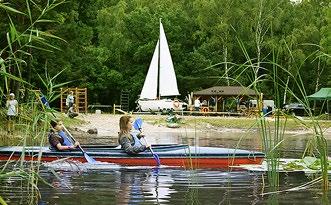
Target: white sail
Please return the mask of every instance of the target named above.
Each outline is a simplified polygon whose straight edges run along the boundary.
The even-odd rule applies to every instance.
[[[146,77],[142,91],[140,97],[138,101],[138,106],[141,111],[153,111],[176,110],[183,110],[187,104],[179,101],[165,98],[160,99],[157,97],[170,96],[174,96],[179,95],[176,77],[172,60],[170,52],[165,34],[162,24],[160,20],[160,35],[159,40],[155,49],[151,63]]]
[[[157,97],[157,90],[158,72],[158,68],[159,48],[159,41],[158,41],[155,49],[154,52],[150,66],[144,83],[143,88],[141,92],[140,99],[156,99]]]
[[[172,60],[165,33],[163,27],[162,23],[160,21],[160,63],[159,92],[160,96],[172,96],[179,95],[179,91],[178,90],[176,77]]]

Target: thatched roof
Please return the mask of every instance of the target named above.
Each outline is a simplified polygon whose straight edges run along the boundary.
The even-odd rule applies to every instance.
[[[249,88],[238,86],[215,86],[210,88],[194,92],[193,91],[193,95],[201,95],[224,96],[240,96],[244,95],[249,96],[254,96],[258,95],[255,91]]]

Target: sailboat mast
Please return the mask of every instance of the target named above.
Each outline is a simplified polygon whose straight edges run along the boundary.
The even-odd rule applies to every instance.
[[[158,99],[161,99],[160,88],[160,54],[161,50],[160,52],[161,48],[160,50],[161,46],[160,47],[161,43],[161,17],[159,20],[159,38],[158,53],[158,71],[157,86]]]

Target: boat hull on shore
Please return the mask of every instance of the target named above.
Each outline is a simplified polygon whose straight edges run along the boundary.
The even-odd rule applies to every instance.
[[[160,159],[161,165],[191,168],[228,168],[226,167],[246,164],[261,164],[265,155],[261,152],[236,149],[205,147],[198,147],[183,145],[165,144],[163,145],[153,145],[154,152],[157,153]],[[83,154],[80,150],[70,151],[59,151],[51,150],[47,147],[30,147],[13,146],[9,147],[0,147],[0,160],[20,160],[23,156],[25,161],[38,160],[39,155],[42,162],[49,162],[65,158],[72,160],[83,162],[87,162]],[[114,163],[124,165],[147,166],[156,166],[156,162],[152,155],[149,151],[142,152],[134,155],[128,155],[123,150],[118,147],[110,146],[105,146],[92,145],[88,146],[83,146],[83,147],[87,154],[99,162],[103,162]]]

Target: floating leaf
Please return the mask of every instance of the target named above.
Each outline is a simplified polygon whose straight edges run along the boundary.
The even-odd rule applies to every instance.
[[[318,159],[314,157],[307,156],[302,159],[303,162],[307,167],[313,164],[313,162],[314,164],[317,159],[318,161]]]
[[[293,161],[294,162],[290,162],[284,165],[283,164],[283,169],[288,171],[301,170],[305,169],[305,168],[304,166],[297,163]]]

